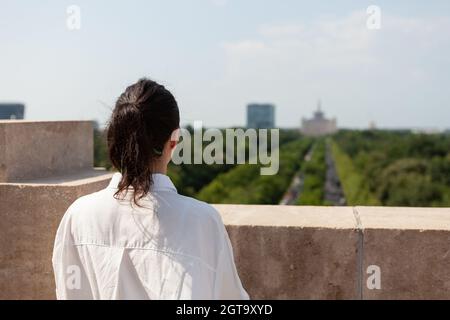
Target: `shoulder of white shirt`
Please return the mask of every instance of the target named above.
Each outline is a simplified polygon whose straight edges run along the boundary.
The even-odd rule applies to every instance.
[[[203,216],[207,215],[214,219],[218,223],[222,224],[222,219],[218,211],[211,205],[203,201],[190,197],[179,194],[168,176],[160,174],[156,174],[154,177],[154,181],[156,185],[156,191],[173,191],[176,196],[177,200],[183,202],[183,207],[189,208],[190,211],[194,214],[200,214]],[[76,212],[77,210],[81,210],[85,208],[90,208],[94,207],[94,202],[97,202],[101,196],[107,197],[112,196],[111,190],[118,190],[114,185],[117,185],[121,175],[116,173],[112,178],[108,186],[102,190],[83,196],[79,198],[69,207],[70,211]],[[151,195],[146,199],[151,199]]]

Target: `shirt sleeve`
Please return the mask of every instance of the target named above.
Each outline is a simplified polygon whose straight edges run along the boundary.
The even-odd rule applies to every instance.
[[[249,300],[249,295],[243,287],[235,265],[232,246],[227,232],[222,223],[222,249],[219,255],[215,281],[215,295],[214,299],[221,300]]]
[[[81,262],[77,248],[74,244],[73,238],[71,232],[71,214],[70,207],[61,220],[56,236],[53,250],[52,263],[54,272],[56,289],[56,298],[59,300],[69,300],[92,299],[92,296],[89,283],[88,281]]]

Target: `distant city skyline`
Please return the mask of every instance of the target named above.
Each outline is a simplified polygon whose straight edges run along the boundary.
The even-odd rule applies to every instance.
[[[428,3],[421,1],[389,1],[363,2],[354,0],[310,2],[293,0],[279,1],[196,0],[192,1],[149,1],[137,0],[132,3],[101,1],[65,1],[48,0],[38,2],[4,1],[0,13],[0,39],[2,55],[0,62],[0,102],[18,102],[27,105],[26,118],[38,120],[97,120],[102,126],[106,122],[116,99],[126,86],[145,76],[160,82],[173,92],[180,106],[182,124],[188,124],[200,119],[207,127],[246,126],[246,105],[253,102],[268,102],[276,105],[276,126],[297,128],[302,118],[313,113],[320,97],[327,116],[339,118],[339,128],[367,128],[372,121],[379,128],[450,128],[450,13],[450,1],[439,0]],[[380,30],[370,30],[367,26],[367,6],[376,4],[381,10]],[[67,26],[67,8],[75,4],[80,10],[80,30],[69,30]]]

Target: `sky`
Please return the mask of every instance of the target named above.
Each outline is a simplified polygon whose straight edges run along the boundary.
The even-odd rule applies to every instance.
[[[0,0],[0,102],[22,102],[26,104],[26,118],[32,120],[97,120],[101,125],[106,123],[117,98],[126,86],[145,76],[154,79],[167,87],[178,100],[183,125],[201,120],[206,127],[222,127],[246,125],[246,104],[256,102],[276,104],[276,125],[282,127],[298,127],[302,117],[311,117],[319,99],[327,116],[337,118],[339,127],[366,128],[371,121],[381,128],[450,128],[450,0],[420,1],[382,1],[216,0],[164,1],[42,0],[38,1]],[[366,23],[375,17],[366,11],[371,4],[380,8],[379,29],[369,29]],[[73,29],[74,12],[68,10],[72,4],[79,9],[79,29]]]

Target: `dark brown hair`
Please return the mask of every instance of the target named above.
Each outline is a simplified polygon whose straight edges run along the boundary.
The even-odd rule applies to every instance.
[[[135,204],[141,199],[148,194],[153,183],[152,178],[152,162],[161,155],[165,144],[170,138],[172,132],[179,127],[179,110],[174,96],[163,86],[151,80],[144,78],[126,88],[117,101],[110,120],[107,131],[107,139],[110,159],[113,165],[122,175],[115,197],[124,196],[127,192],[129,187],[133,187],[133,200]]]

